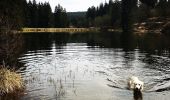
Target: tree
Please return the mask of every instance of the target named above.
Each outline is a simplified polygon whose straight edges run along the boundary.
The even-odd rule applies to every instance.
[[[39,3],[38,6],[38,27],[46,28],[52,26],[52,20],[51,22],[52,17],[52,13],[51,8],[49,4],[50,3],[45,2],[43,5],[43,3]]]
[[[24,4],[24,27],[43,27],[41,28],[52,27],[53,25],[52,20],[53,20],[52,16],[53,16],[52,14],[51,7],[49,3],[50,2],[41,3],[41,2],[37,4],[35,0],[32,1],[34,2],[29,1],[25,3]]]
[[[113,2],[115,3],[111,2],[113,0],[110,0],[109,3],[110,7],[109,12],[110,18],[111,16],[111,21],[110,21],[112,26],[116,27],[119,26],[121,18],[121,3],[122,2],[118,1]]]
[[[31,17],[30,15],[31,21],[31,26],[33,27],[37,27],[38,25],[38,7],[35,0],[33,0],[33,4],[32,2],[30,9],[30,13]]]
[[[122,0],[122,27],[123,31],[126,31],[124,32],[129,31],[131,30],[131,18],[130,20],[132,9],[135,8],[137,5],[137,0]]]
[[[159,2],[156,6],[157,12],[158,12],[160,16],[168,16],[168,9],[169,11],[168,2],[167,0],[162,0],[160,1]]]
[[[116,0],[114,3],[112,0],[110,0],[109,3],[103,3],[105,4],[101,3],[98,7],[94,7],[94,6],[88,8],[86,15],[87,21],[88,19],[88,23],[89,25],[87,26],[96,26],[101,27],[106,26],[104,27],[109,26],[115,26],[115,27],[119,26],[118,23],[120,23],[121,9],[121,5],[120,1]]]
[[[137,6],[137,0],[122,0],[122,28],[124,32],[132,30],[131,29],[131,24],[132,26],[131,22],[131,18],[130,20],[132,9]],[[146,4],[147,5],[151,7],[154,7],[157,2],[157,0],[140,0],[141,2]]]
[[[63,9],[63,7],[59,5],[55,7],[54,16],[54,27],[67,27],[68,25],[68,20],[67,16],[66,9]]]
[[[5,29],[7,31],[8,29],[8,31],[16,29],[19,29],[22,25],[22,16],[21,16],[23,11],[22,8],[22,1],[24,0],[0,0],[0,29]]]
[[[155,5],[158,1],[159,0],[140,0],[141,2],[148,5],[149,6],[154,7]],[[162,0],[160,0],[160,1],[161,1]]]
[[[86,16],[88,20],[89,26],[93,26],[94,25],[94,21],[96,16],[97,11],[96,13],[96,9],[93,5],[92,7],[88,8],[86,15]],[[100,16],[100,13],[99,14]]]

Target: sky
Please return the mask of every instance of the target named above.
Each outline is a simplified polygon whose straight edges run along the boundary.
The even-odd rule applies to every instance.
[[[53,12],[55,7],[55,6],[59,4],[64,8],[66,8],[66,11],[69,12],[86,11],[87,11],[88,8],[92,6],[96,6],[95,7],[99,5],[99,4],[103,2],[104,3],[106,2],[104,1],[108,2],[110,0],[35,0],[38,2],[45,2],[45,1],[50,3],[52,10]]]

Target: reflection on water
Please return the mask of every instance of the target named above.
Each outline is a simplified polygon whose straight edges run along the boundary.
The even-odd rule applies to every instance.
[[[45,33],[36,33],[32,34],[26,34],[23,36],[25,41],[25,50],[23,54],[18,58],[20,62],[25,65],[19,69],[25,81],[26,85],[26,91],[25,95],[20,98],[26,100],[34,99],[35,100],[39,100],[43,99],[48,100],[104,100],[134,100],[133,91],[127,90],[127,81],[128,77],[133,75],[138,76],[140,80],[144,81],[145,85],[143,95],[143,100],[168,100],[170,96],[170,75],[169,41],[166,37],[154,35],[123,37],[118,33],[81,33],[77,34],[57,33],[53,34]]]

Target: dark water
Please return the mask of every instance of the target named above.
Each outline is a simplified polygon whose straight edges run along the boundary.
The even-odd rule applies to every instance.
[[[18,98],[24,100],[92,100],[134,100],[133,91],[127,90],[127,79],[131,76],[136,76],[144,82],[144,91],[142,92],[143,100],[169,100],[170,96],[170,54],[169,50],[170,46],[170,42],[169,37],[167,37],[151,34],[139,36],[123,36],[119,33],[79,33],[75,34],[61,33],[52,33],[54,34],[46,33],[31,33],[23,35],[23,41],[22,52],[18,58],[19,62],[23,64],[23,66],[19,68],[19,71],[22,75],[26,85],[26,89],[24,95]]]

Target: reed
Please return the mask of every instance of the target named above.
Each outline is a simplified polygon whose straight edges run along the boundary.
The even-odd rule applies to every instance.
[[[13,93],[19,90],[23,89],[24,86],[22,78],[20,74],[12,70],[6,69],[8,68],[0,67],[0,93],[1,95],[11,93]]]

